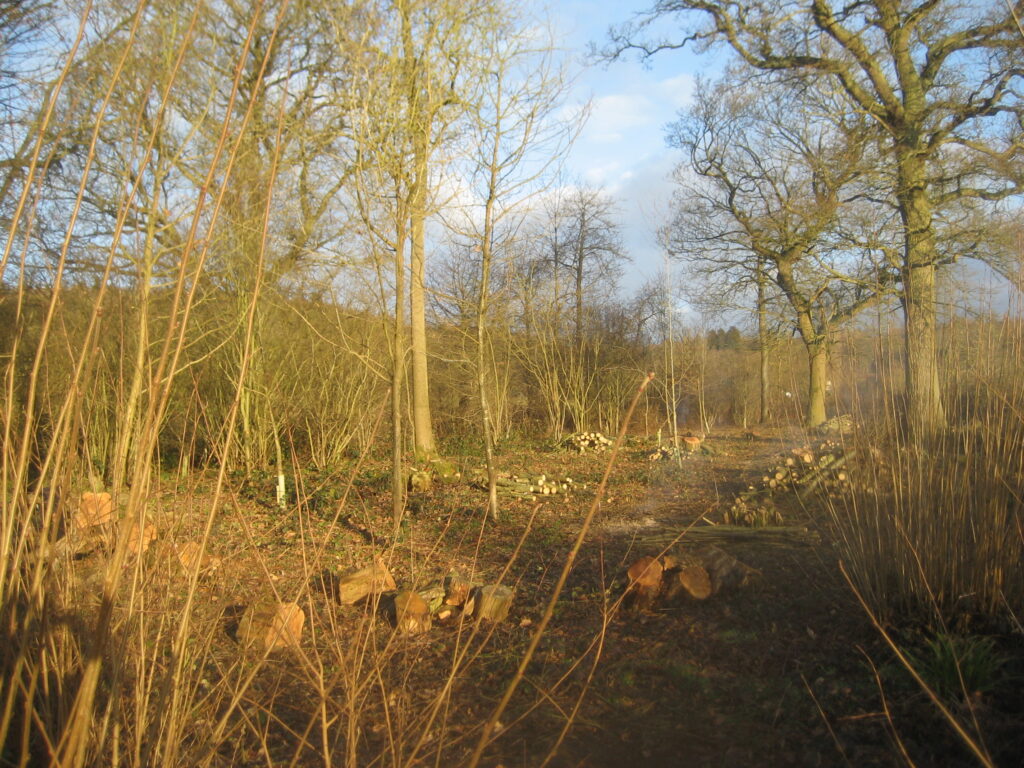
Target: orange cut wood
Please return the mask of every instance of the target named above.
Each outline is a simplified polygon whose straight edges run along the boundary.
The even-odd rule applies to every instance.
[[[681,568],[676,574],[676,580],[685,592],[695,599],[704,600],[712,594],[712,587],[710,578],[706,569],[698,565],[691,565]]]
[[[691,436],[682,437],[683,446],[687,451],[692,452],[699,450],[702,442],[700,438]]]
[[[417,593],[411,590],[405,590],[398,593],[395,597],[395,619],[397,628],[404,634],[418,634],[428,631],[431,627],[431,617],[429,607],[425,600]]]
[[[113,504],[111,494],[106,492],[95,493],[91,492],[86,492],[81,495],[79,507],[74,518],[74,524],[77,529],[85,529],[110,523],[113,519]]]
[[[155,527],[152,523],[146,522],[140,527],[137,521],[132,525],[127,544],[129,551],[136,555],[146,552],[151,544],[157,539],[157,532]]]
[[[660,592],[663,570],[661,563],[653,557],[646,556],[640,558],[630,566],[627,574],[629,582],[626,595],[626,605],[633,610],[648,610],[652,607]]]
[[[514,595],[514,591],[509,587],[502,585],[488,585],[480,588],[476,597],[474,616],[478,619],[486,619],[497,622],[504,621],[508,616]]]
[[[378,558],[375,563],[364,568],[350,573],[339,578],[336,585],[336,593],[338,601],[343,604],[353,604],[370,595],[392,590],[398,588],[395,581],[383,560]]]
[[[239,624],[238,639],[241,644],[247,647],[257,647],[263,651],[270,651],[280,648],[297,648],[300,642],[305,620],[304,612],[297,603],[280,603],[272,602],[253,604],[248,608]]]

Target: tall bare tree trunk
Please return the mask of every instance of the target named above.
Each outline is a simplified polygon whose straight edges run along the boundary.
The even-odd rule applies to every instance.
[[[411,237],[410,278],[412,393],[412,406],[415,451],[422,457],[430,457],[436,454],[429,397],[425,311],[425,241],[424,236],[428,167],[428,136],[419,134],[416,138],[414,191],[412,197],[410,228]],[[418,126],[421,132],[428,130],[426,126]]]
[[[900,159],[898,200],[905,231],[905,251],[901,276],[903,283],[903,306],[905,318],[905,374],[908,415],[912,428],[926,435],[946,427],[946,415],[942,403],[938,369],[936,277],[931,207],[925,191],[926,164],[909,149]]]
[[[808,358],[808,401],[805,417],[805,425],[809,428],[818,427],[826,421],[825,395],[827,378],[828,329],[820,329],[815,326],[810,304],[801,295],[793,274],[793,260],[780,259],[777,263],[778,271],[777,282],[787,297],[796,315],[797,324]]]
[[[769,333],[767,319],[767,300],[766,283],[768,278],[762,261],[758,266],[756,279],[757,289],[757,323],[759,358],[759,424],[766,424],[770,417],[769,394]]]
[[[403,462],[402,399],[405,374],[405,356],[406,348],[404,314],[405,278],[405,262],[404,245],[406,241],[405,216],[400,214],[396,218],[396,229],[394,263],[395,279],[395,310],[393,330],[391,399],[392,415],[393,462],[392,477],[392,508],[394,525],[397,532],[401,524],[405,506],[405,482]]]

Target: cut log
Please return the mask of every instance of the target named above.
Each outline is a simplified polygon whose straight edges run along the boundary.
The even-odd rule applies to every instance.
[[[244,647],[253,647],[261,651],[270,651],[280,648],[299,646],[305,619],[304,613],[297,603],[284,603],[271,602],[254,604],[247,609],[239,624],[237,638]]]
[[[706,546],[695,553],[710,579],[710,586],[713,593],[717,593],[724,589],[746,586],[761,575],[760,571],[744,564],[719,548],[714,546]]]
[[[397,585],[384,562],[379,557],[374,564],[340,577],[335,586],[336,595],[339,602],[346,605],[353,604],[371,595],[396,589]]]
[[[707,570],[702,565],[688,565],[681,568],[674,569],[665,574],[665,600],[670,602],[678,599],[684,595],[699,600],[704,600],[712,594],[712,584]]]
[[[443,599],[445,595],[445,590],[442,584],[438,583],[434,583],[429,585],[415,590],[420,597],[428,606],[430,613],[435,613],[443,604]]]
[[[475,603],[473,613],[476,619],[486,619],[497,622],[505,620],[508,615],[515,592],[509,587],[502,585],[488,585],[480,588],[475,598]]]
[[[200,572],[213,571],[220,567],[221,563],[220,558],[201,551],[200,544],[194,541],[188,541],[183,544],[174,548],[178,561],[186,573],[190,573],[198,567]]]
[[[86,492],[81,495],[79,507],[74,517],[74,525],[76,529],[81,530],[108,524],[113,521],[113,504],[111,494],[104,492],[97,493]]]
[[[702,442],[700,438],[692,436],[682,437],[682,444],[685,449],[690,452],[695,452],[699,450]]]
[[[650,610],[660,593],[663,569],[661,564],[653,557],[645,556],[634,562],[627,571],[628,583],[625,601],[628,608],[632,610]]]
[[[140,527],[137,521],[132,524],[127,543],[128,550],[133,554],[137,555],[145,553],[157,537],[156,527],[151,522],[146,522]]]
[[[411,590],[403,590],[394,597],[395,619],[396,626],[401,633],[410,635],[423,633],[431,628],[431,615],[428,603],[417,593]]]
[[[457,572],[452,572],[445,580],[445,595],[444,600],[445,604],[452,606],[464,606],[468,600],[473,587],[472,583]]]

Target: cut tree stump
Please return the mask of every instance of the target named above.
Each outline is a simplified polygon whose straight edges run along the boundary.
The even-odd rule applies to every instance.
[[[74,527],[78,530],[82,530],[108,524],[113,521],[113,501],[110,493],[104,492],[86,492],[81,495],[79,507],[74,517]]]
[[[299,646],[305,619],[304,613],[297,603],[289,603],[266,602],[251,605],[246,611],[239,624],[237,638],[244,647],[256,647],[262,651],[272,651],[276,649],[290,647],[295,648]]]
[[[431,628],[431,615],[429,605],[419,594],[411,590],[403,590],[394,597],[395,618],[396,626],[401,633],[410,635],[424,633]]]
[[[335,586],[335,593],[339,602],[346,605],[351,605],[371,595],[396,589],[397,585],[384,562],[379,557],[374,564],[340,577]]]
[[[700,438],[693,436],[686,436],[681,438],[684,449],[689,452],[695,452],[700,449],[702,441]]]
[[[515,592],[509,587],[501,585],[487,585],[479,589],[475,597],[473,613],[476,619],[486,619],[497,622],[505,620],[508,615]]]
[[[653,606],[658,597],[661,587],[663,568],[660,562],[653,557],[645,556],[634,562],[627,571],[628,583],[626,595],[626,603],[628,608],[632,610],[650,610]]]

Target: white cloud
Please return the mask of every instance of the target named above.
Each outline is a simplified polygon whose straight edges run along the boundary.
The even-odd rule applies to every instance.
[[[655,89],[663,101],[673,109],[678,111],[691,103],[695,84],[695,77],[688,73],[683,73],[676,76],[661,80],[656,84]]]

